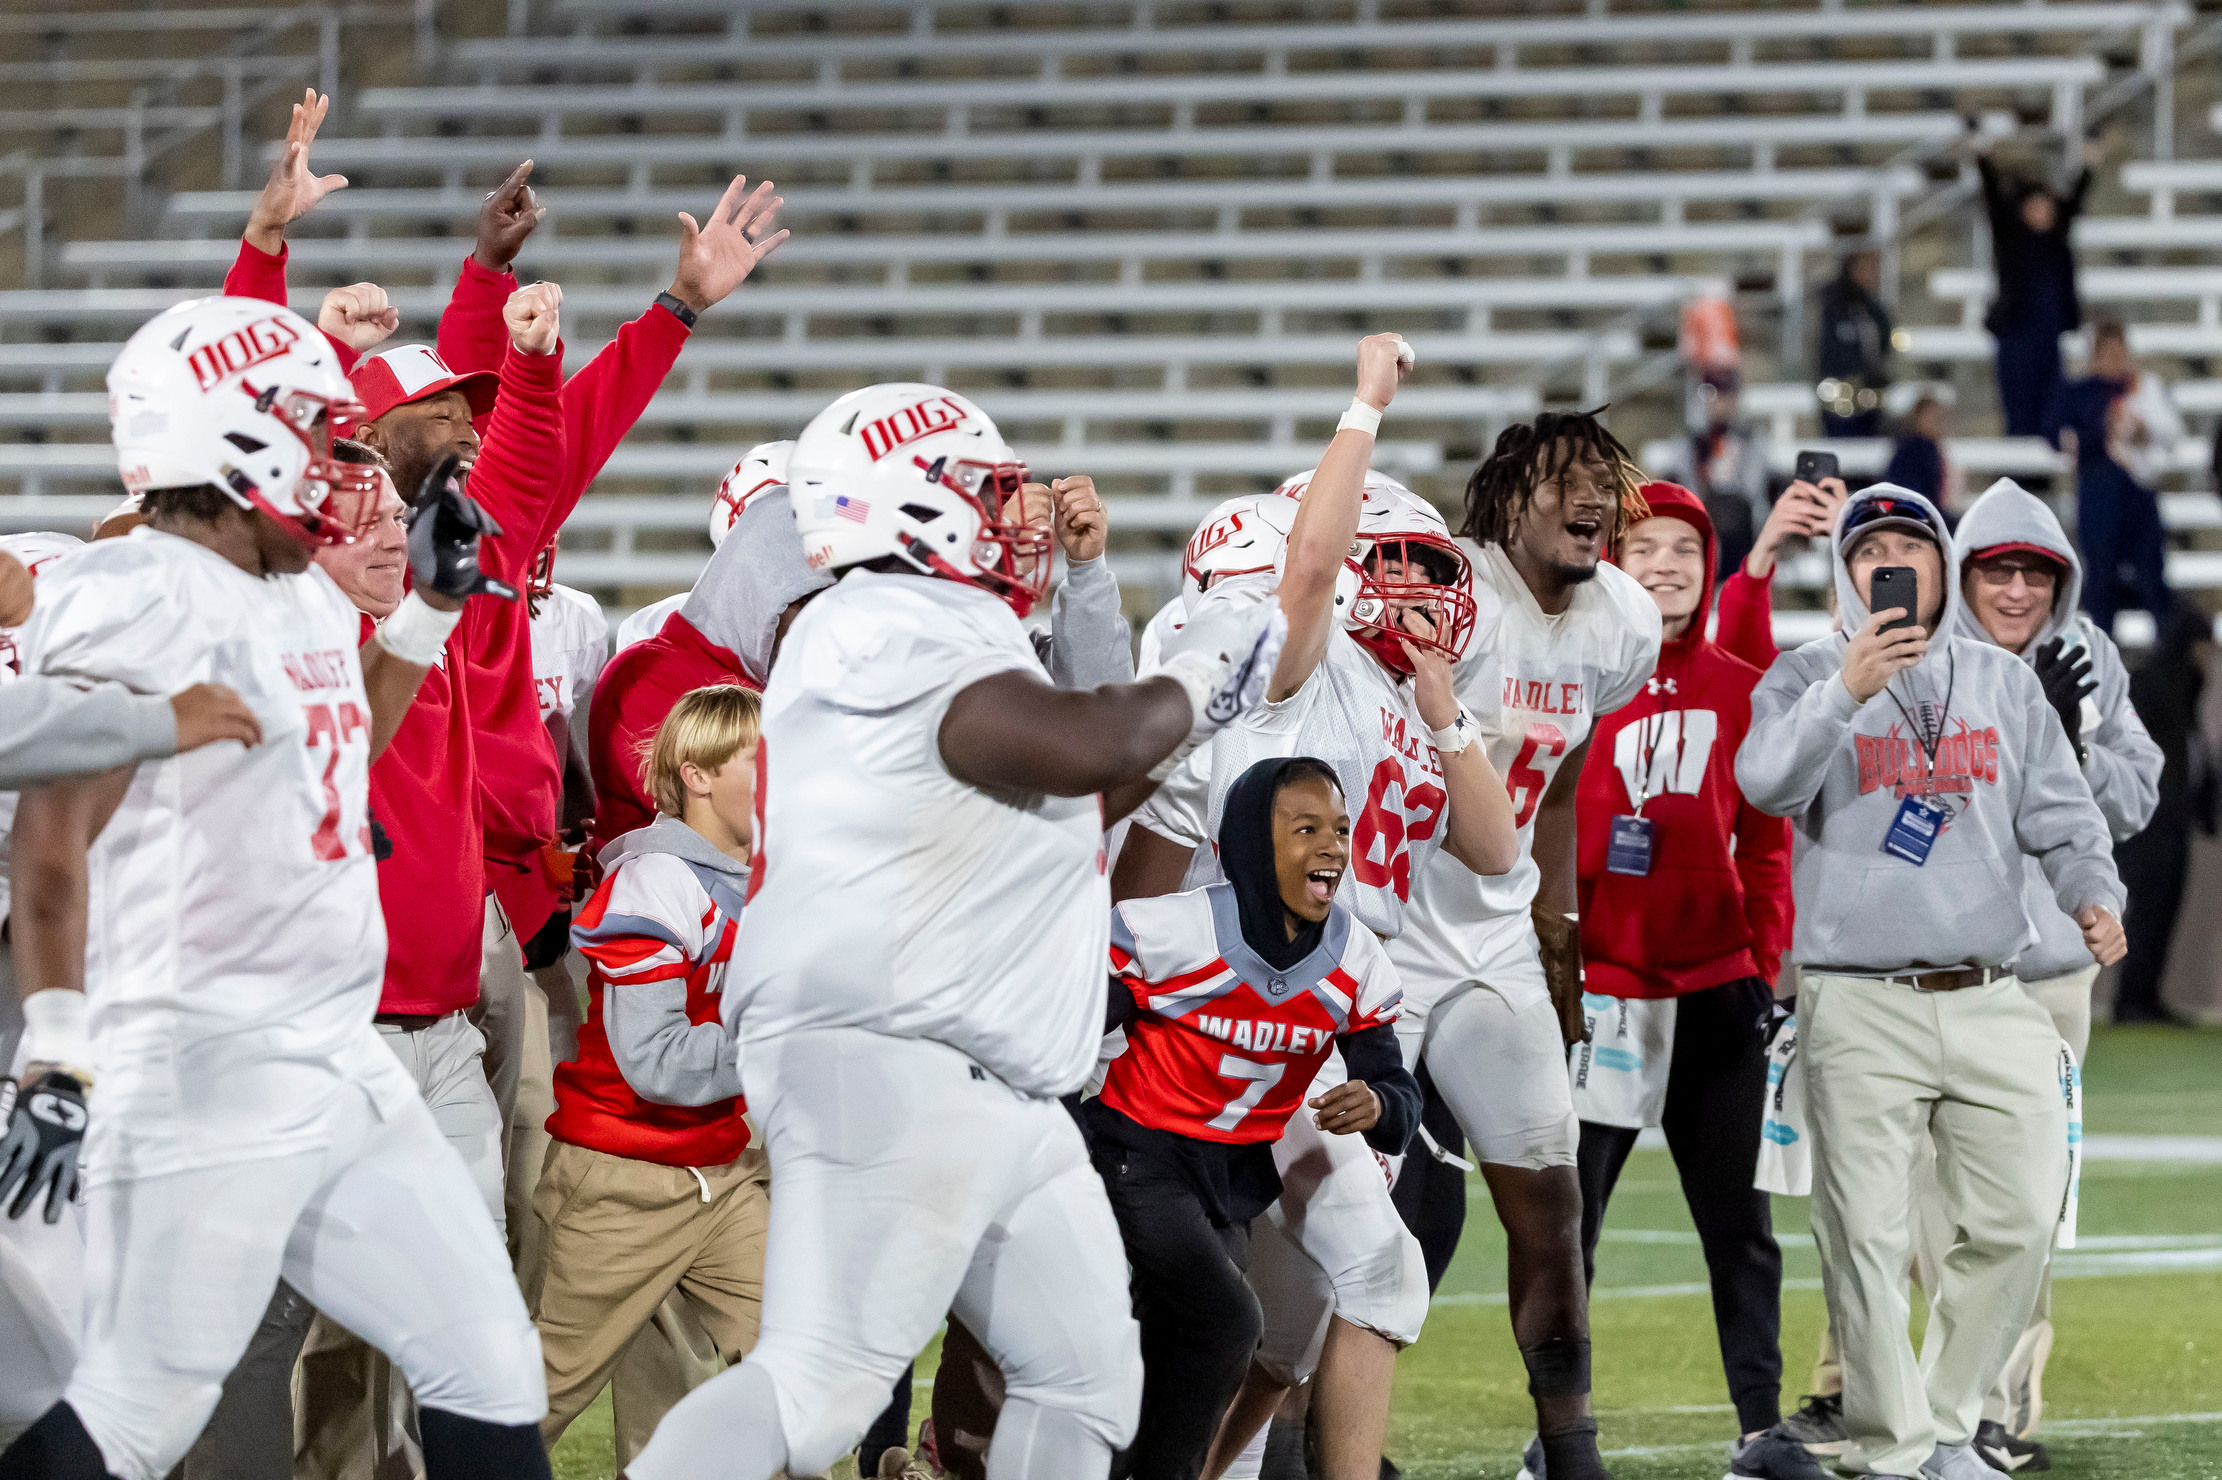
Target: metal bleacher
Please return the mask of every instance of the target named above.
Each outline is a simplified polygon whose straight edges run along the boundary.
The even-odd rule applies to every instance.
[[[369,277],[389,286],[407,337],[430,338],[484,192],[527,156],[549,214],[518,270],[563,281],[569,357],[581,363],[668,278],[676,210],[703,214],[731,173],[779,180],[791,242],[697,330],[674,375],[567,531],[564,576],[628,607],[692,579],[705,489],[750,442],[791,433],[830,396],[865,380],[919,375],[975,394],[1044,472],[1093,472],[1114,500],[1115,554],[1140,606],[1169,575],[1179,537],[1212,499],[1265,485],[1314,459],[1346,397],[1352,340],[1377,328],[1404,331],[1421,353],[1376,460],[1445,497],[1502,424],[1547,403],[1615,398],[1640,419],[1682,303],[1698,293],[1735,299],[1761,379],[1801,375],[1805,298],[1845,232],[1872,233],[1898,258],[1902,230],[1967,177],[1953,151],[1970,114],[2072,138],[2130,88],[2172,98],[2182,0],[1893,5],[1824,0],[1708,7],[1496,0],[1301,0],[1249,7],[1196,0],[1008,0],[509,0],[504,35],[451,36],[462,19],[417,0],[410,85],[342,86],[314,162],[351,180],[291,233],[295,305],[312,314],[327,287]],[[107,494],[101,370],[128,329],[167,303],[212,289],[231,260],[261,161],[228,141],[200,168],[160,169],[110,229],[52,243],[32,219],[21,288],[0,288],[0,491],[0,524],[21,528]],[[2084,245],[2168,260],[2091,269],[2087,298],[2158,309],[2138,343],[2184,357],[2222,350],[2222,268],[2175,260],[2212,248],[2211,219],[2176,206],[2222,190],[2213,162],[2168,160],[2159,143],[2121,179],[2151,212],[2085,221]],[[241,10],[207,57],[171,58],[181,77],[218,76],[220,97],[189,96],[140,124],[243,139],[270,11]],[[1987,360],[1978,271],[1951,257],[1909,277],[1907,360],[1946,367]],[[1807,389],[1752,395],[1786,448],[1814,421]],[[122,86],[160,58],[86,57],[78,75]],[[338,38],[347,12],[309,7],[292,22]],[[2004,467],[2029,450],[1967,445],[1954,458]],[[120,26],[109,12],[49,16],[53,28]]]

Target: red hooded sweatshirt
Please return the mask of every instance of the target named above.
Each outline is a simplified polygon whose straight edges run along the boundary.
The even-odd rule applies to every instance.
[[[1631,703],[1597,721],[1577,793],[1578,879],[1586,991],[1627,998],[1675,997],[1754,975],[1773,983],[1790,936],[1789,823],[1751,808],[1734,780],[1734,759],[1750,725],[1750,696],[1762,673],[1703,637],[1714,592],[1715,537],[1701,500],[1679,485],[1654,481],[1641,490],[1654,516],[1682,518],[1699,531],[1705,546],[1705,594],[1684,633],[1666,641],[1652,679]],[[1634,789],[1651,780],[1642,815],[1654,824],[1650,872],[1640,877],[1609,872],[1606,865],[1613,818],[1635,812]]]
[[[485,837],[485,875],[521,941],[531,939],[564,904],[567,882],[550,876],[543,851],[557,836],[562,764],[541,717],[531,655],[529,613],[522,601],[470,645],[470,662]],[[666,380],[690,330],[669,310],[653,305],[561,386],[562,446],[546,497],[516,527],[504,520],[505,533],[522,533],[523,560],[512,580],[520,584],[537,553],[554,538],[584,492]],[[509,341],[501,307],[520,284],[510,272],[494,273],[466,256],[438,331],[440,357],[460,375],[500,366]]]

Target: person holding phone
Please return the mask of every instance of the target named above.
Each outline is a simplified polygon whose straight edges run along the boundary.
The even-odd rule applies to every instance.
[[[2122,896],[2105,822],[2042,682],[2013,651],[1961,634],[1959,565],[1943,517],[1925,498],[1881,483],[1852,495],[1831,530],[1841,629],[1778,658],[1752,694],[1752,722],[1735,764],[1743,794],[1759,810],[1789,818],[1808,841],[1794,867],[1792,960],[1803,969],[1798,1004],[1812,1154],[1812,1214],[1830,1317],[1842,1358],[1846,1469],[1881,1476],[1982,1480],[1992,1472],[1972,1448],[1984,1401],[2032,1313],[2070,1182],[2064,1048],[2050,1016],[2015,980],[2014,965],[2039,942],[2022,904],[2023,856],[2035,857],[2053,897],[2101,965],[2123,955]],[[1947,1218],[1963,1235],[1946,1256],[1932,1300],[1933,1361],[1918,1364],[1908,1332],[1907,1269],[1916,1160],[1933,1139]]]
[[[1790,542],[1814,538],[1827,539],[1835,516],[1847,496],[1847,488],[1832,465],[1813,469],[1819,475],[1810,482],[1802,476],[1793,480],[1776,501],[1747,556],[1723,582],[1717,596],[1717,623],[1712,640],[1722,649],[1764,671],[1778,656],[1772,630],[1772,582],[1778,557],[1802,546]]]

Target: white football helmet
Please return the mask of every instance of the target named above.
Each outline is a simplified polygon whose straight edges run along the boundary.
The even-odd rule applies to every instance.
[[[793,513],[811,568],[838,569],[892,555],[923,573],[980,586],[1002,598],[1023,617],[1048,588],[1053,546],[1048,523],[1006,522],[1002,512],[1020,492],[1027,473],[990,418],[970,399],[936,385],[891,382],[847,393],[814,418],[796,441],[788,469]]]
[[[85,542],[78,537],[56,532],[34,531],[0,537],[0,550],[13,555],[35,579],[44,566],[60,556],[83,547]]]
[[[1412,668],[1402,643],[1434,649],[1453,661],[1463,655],[1476,618],[1470,559],[1450,535],[1446,521],[1434,507],[1387,473],[1369,469],[1364,483],[1356,543],[1336,590],[1336,611],[1356,637],[1394,671],[1407,674]],[[1399,627],[1395,636],[1383,629],[1383,618],[1409,607],[1419,607],[1433,622],[1433,636],[1415,635]],[[1285,480],[1274,492],[1284,497],[1300,499],[1316,473],[1316,467]]]
[[[1273,571],[1294,521],[1296,500],[1277,491],[1267,494],[1238,496],[1216,505],[1199,524],[1184,550],[1180,599],[1186,612],[1192,614],[1201,597],[1219,579]]]
[[[749,502],[766,490],[786,486],[789,460],[796,443],[791,439],[759,444],[741,458],[721,482],[714,496],[708,522],[708,531],[714,548],[721,546],[724,538]]]
[[[180,303],[144,324],[128,341],[107,372],[113,436],[123,483],[133,493],[213,484],[243,508],[260,510],[281,522],[306,546],[334,545],[352,540],[356,522],[374,511],[379,472],[375,466],[338,463],[329,454],[333,420],[361,412],[330,343],[311,324],[284,307],[256,299],[213,297]]]

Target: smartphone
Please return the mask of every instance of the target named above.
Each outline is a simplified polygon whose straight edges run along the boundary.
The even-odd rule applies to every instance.
[[[1907,614],[1885,623],[1880,630],[1885,633],[1917,625],[1918,607],[1918,583],[1915,569],[1908,567],[1878,567],[1872,572],[1869,591],[1869,613],[1898,609]]]
[[[1823,478],[1840,478],[1839,457],[1833,452],[1814,450],[1801,450],[1797,455],[1794,474],[1795,479],[1817,486]]]

